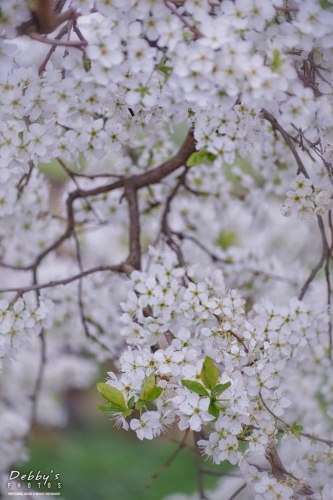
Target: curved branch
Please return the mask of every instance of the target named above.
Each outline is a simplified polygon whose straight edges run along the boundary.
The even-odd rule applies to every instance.
[[[298,171],[303,173],[306,178],[309,178],[309,176],[300,157],[298,153],[291,137],[283,128],[276,119],[273,115],[263,108],[261,111],[261,116],[268,121],[269,121],[275,130],[279,131],[285,141],[289,147],[295,159],[298,166]]]
[[[58,280],[54,280],[47,283],[35,284],[29,286],[23,287],[15,287],[3,289],[0,289],[0,293],[17,292],[18,295],[22,295],[24,293],[35,290],[39,290],[53,287],[61,285],[65,285],[89,275],[94,273],[106,271],[117,272],[126,274],[129,277],[134,269],[129,263],[122,263],[118,265],[108,266],[98,266],[81,272],[75,275],[68,278]]]

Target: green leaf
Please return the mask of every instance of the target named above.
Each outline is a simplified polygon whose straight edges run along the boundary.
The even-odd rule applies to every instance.
[[[160,71],[165,75],[166,79],[169,77],[172,71],[172,66],[168,66],[167,63],[168,60],[167,57],[162,57],[162,58],[156,67],[156,69]]]
[[[221,231],[220,232],[217,239],[217,243],[223,250],[227,250],[230,246],[235,246],[237,242],[237,235],[235,232]]]
[[[141,98],[145,97],[145,95],[150,94],[149,88],[148,86],[144,86],[140,81],[138,85],[138,87],[134,91],[139,93]]]
[[[203,366],[201,372],[201,379],[205,387],[210,390],[215,386],[218,380],[220,375],[219,371],[215,365],[213,359],[207,356],[204,361]]]
[[[136,403],[135,408],[138,410],[142,409],[145,405],[145,401],[139,400]]]
[[[186,166],[189,167],[195,166],[200,164],[204,161],[206,154],[206,152],[203,148],[203,150],[191,154],[186,163]]]
[[[210,405],[209,406],[208,413],[212,415],[216,420],[219,416],[219,410],[220,409],[216,408],[215,404],[211,401]]]
[[[122,410],[127,410],[127,406],[125,401],[124,396],[121,391],[105,383],[98,383],[97,385],[97,389],[101,396],[109,402],[114,406],[120,408],[122,408]]]
[[[230,381],[228,382],[223,384],[219,384],[215,385],[215,386],[212,391],[212,395],[215,397],[217,397],[221,394],[227,389],[231,386],[231,382]]]
[[[163,391],[163,388],[155,386],[146,396],[145,401],[151,401],[155,400],[159,398]]]
[[[273,56],[271,64],[271,69],[274,71],[278,70],[283,62],[284,62],[284,58],[281,57],[281,54],[279,50],[275,49],[273,51]]]
[[[227,407],[220,402],[219,401],[215,401],[213,404],[215,408],[216,408],[221,411],[225,411]]]
[[[98,407],[102,412],[111,413],[123,413],[124,411],[122,408],[115,406],[111,404],[108,404],[104,405],[98,405]]]
[[[190,108],[188,110],[188,116],[191,120],[195,115],[197,113]]]
[[[89,72],[91,69],[91,60],[87,57],[85,53],[83,55],[83,64],[86,72]]]
[[[215,162],[214,161],[217,157],[218,156],[213,153],[207,151],[206,155],[206,159],[211,163]]]
[[[198,382],[190,380],[182,380],[182,385],[193,392],[194,392],[202,396],[209,396],[209,394],[203,386],[203,385]]]
[[[328,9],[332,9],[333,7],[333,6],[332,2],[331,2],[327,0],[320,0],[320,4],[322,8],[322,9],[326,10]]]
[[[156,378],[154,373],[150,374],[145,380],[143,384],[142,392],[140,398],[140,399],[145,401],[147,398],[147,396],[155,386],[155,384]]]
[[[129,407],[127,408],[131,408],[132,407],[134,403],[134,399],[135,399],[133,395],[128,401],[127,406]]]
[[[299,424],[295,421],[294,421],[290,429],[292,433],[297,439],[301,441],[301,437],[299,433],[300,432],[303,430],[303,426]]]
[[[186,163],[187,168],[188,167],[192,167],[208,161],[209,162],[213,162],[217,156],[212,153],[209,152],[205,149],[203,149],[199,151],[191,154]]]

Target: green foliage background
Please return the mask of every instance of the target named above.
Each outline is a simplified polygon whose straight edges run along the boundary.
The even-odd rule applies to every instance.
[[[164,437],[149,441],[140,441],[131,433],[114,429],[107,419],[105,414],[101,416],[107,421],[100,426],[72,428],[57,432],[35,431],[31,449],[30,461],[12,468],[23,473],[40,470],[46,475],[50,470],[61,474],[62,490],[62,497],[66,500],[162,500],[166,495],[176,492],[195,493],[197,484],[196,463],[192,452],[186,449],[182,450],[171,466],[166,468],[155,480],[149,490],[146,486],[153,474],[161,467],[177,448],[177,444],[170,442]],[[205,484],[208,489],[213,488],[219,478],[205,475]],[[201,458],[203,467],[221,471],[227,469],[213,465]]]

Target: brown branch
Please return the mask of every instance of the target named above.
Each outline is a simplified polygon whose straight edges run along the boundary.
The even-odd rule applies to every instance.
[[[288,7],[282,7],[276,6],[274,5],[275,10],[279,12],[279,11],[282,12],[298,12],[299,10],[298,8]]]
[[[202,251],[208,255],[213,262],[219,262],[225,265],[229,265],[231,264],[229,260],[220,257],[206,247],[203,243],[193,236],[185,233],[172,231],[172,233],[177,236],[181,240],[188,240],[194,242]],[[297,283],[286,277],[280,276],[269,272],[248,268],[247,267],[247,271],[251,273],[255,276],[260,276],[264,278],[285,282],[292,286],[296,286]]]
[[[187,161],[191,154],[195,152],[195,141],[193,133],[193,129],[191,129],[186,137],[184,142],[179,151],[173,158],[152,170],[137,176],[133,176],[135,180],[135,184],[137,189],[160,182],[164,178],[182,166],[186,164]]]
[[[79,15],[74,9],[70,8],[63,12],[61,11],[65,3],[64,1],[55,2],[52,0],[35,0],[31,9],[31,19],[19,26],[18,30],[19,34],[35,35],[48,34],[53,32],[58,26],[67,21],[77,19]]]
[[[106,271],[123,273],[129,276],[134,269],[130,264],[126,263],[122,263],[118,265],[106,266],[98,266],[81,272],[75,275],[68,278],[56,280],[51,281],[46,283],[36,284],[24,287],[15,287],[3,289],[0,289],[0,293],[18,292],[16,294],[20,295],[33,290],[39,290],[67,284],[77,280],[94,273]]]
[[[201,464],[200,462],[201,456],[197,454],[196,453],[195,457],[197,472],[198,489],[200,500],[208,500],[204,492],[203,474],[202,473]],[[198,442],[201,438],[201,436],[200,432],[193,432],[194,441],[196,446],[198,447]]]
[[[91,334],[87,322],[87,320],[84,309],[83,296],[83,281],[82,276],[78,279],[78,302],[80,314],[81,321],[86,337],[97,343],[101,347],[111,355],[108,347],[98,338]],[[81,252],[79,241],[76,233],[74,230],[73,234],[75,242],[76,250],[76,254],[77,260],[81,275],[84,273],[82,261]]]
[[[249,352],[249,351],[245,344],[244,340],[237,334],[234,332],[230,330],[229,329],[227,333],[231,334],[239,343],[241,343],[247,355]]]
[[[106,178],[110,177],[111,178],[115,178],[119,179],[124,177],[123,175],[107,173],[95,174],[90,174],[92,175],[82,173],[80,172],[76,172],[70,169],[60,157],[56,158],[56,159],[60,164],[66,171],[66,172],[69,176],[80,177],[90,179],[92,180],[96,178]]]
[[[44,60],[41,64],[38,70],[38,75],[41,75],[45,70],[46,66],[55,50],[56,50],[57,46],[56,44],[53,44],[49,51]],[[68,29],[67,25],[66,25],[61,28],[61,29],[57,35],[55,36],[55,40],[59,40],[67,33]]]
[[[185,447],[193,453],[201,454],[199,450],[196,448],[195,448],[187,443],[183,446]],[[171,437],[172,436],[165,435],[164,437],[169,441],[179,445],[180,443],[181,445],[180,441],[177,440]]]
[[[33,393],[31,396],[31,401],[32,405],[31,412],[30,424],[28,432],[26,437],[27,439],[30,432],[36,420],[37,414],[37,410],[38,398],[41,391],[45,367],[47,359],[46,358],[46,341],[43,328],[42,328],[39,336],[40,340],[40,362],[37,374],[37,376]],[[38,286],[37,274],[37,270],[35,268],[32,273],[33,275],[33,286]],[[38,288],[35,288],[36,299],[39,303],[40,292]]]
[[[75,185],[79,191],[81,191],[81,187],[79,185],[75,175],[66,165],[60,158],[56,158],[58,162],[64,170],[67,175],[68,175]],[[85,195],[82,196],[85,200],[89,209],[95,216],[98,221],[102,223],[104,221],[101,221],[99,216],[93,206]]]
[[[232,496],[227,499],[229,500],[233,500],[246,488],[247,484],[248,483],[246,483],[242,484],[232,495]]]
[[[321,438],[311,434],[303,432],[304,431],[299,431],[298,433],[302,436],[312,440],[324,443],[331,447],[333,447],[333,440],[325,439],[326,438]]]
[[[80,41],[65,41],[53,39],[50,39],[41,35],[37,33],[30,33],[29,36],[32,39],[46,44],[58,46],[71,47],[81,49],[87,45],[87,43]]]
[[[329,268],[331,259],[329,252],[328,252],[326,260],[325,269],[325,275],[327,291],[327,301],[329,320],[328,324],[329,346],[329,351],[328,355],[332,362],[332,329],[331,308],[331,302],[332,290],[330,276],[330,272]]]
[[[172,4],[179,5],[183,5],[185,2],[185,0],[167,0]],[[209,0],[208,3],[211,7],[218,7],[222,4],[221,3],[217,1],[213,1]]]
[[[168,218],[171,208],[172,199],[173,200],[177,194],[181,186],[183,186],[185,181],[186,175],[188,171],[186,167],[185,169],[179,177],[176,184],[168,196],[166,200],[161,222],[161,233],[165,235],[168,246],[174,251],[177,256],[180,265],[184,266],[185,261],[180,247],[174,239],[172,235],[173,233],[170,228],[168,222]]]
[[[309,286],[314,279],[318,272],[323,266],[326,259],[326,252],[324,247],[322,253],[322,254],[318,263],[312,270],[310,274],[302,288],[300,293],[298,297],[298,300],[303,300]]]
[[[265,119],[270,122],[274,130],[278,130],[289,147],[295,159],[298,166],[298,171],[303,173],[306,178],[310,178],[297,151],[294,144],[291,136],[286,132],[273,115],[263,108],[261,111],[261,116]]]
[[[261,392],[259,392],[259,396],[263,404],[267,411],[271,414],[275,421],[278,421],[282,423],[284,427],[290,430],[292,429],[291,425],[286,422],[272,412],[272,410],[268,407],[263,398]],[[316,436],[302,431],[298,431],[298,434],[309,439],[316,441],[322,442],[332,447],[333,445],[333,440],[322,438]],[[279,429],[278,428],[279,432],[285,432],[283,433],[287,432],[282,428],[283,429]]]
[[[72,194],[72,198],[71,203],[77,198],[84,196],[94,196],[108,192],[109,192],[120,187],[125,187],[126,183],[130,183],[132,187],[137,190],[159,182],[166,177],[182,166],[186,164],[186,162],[192,153],[195,152],[195,140],[193,134],[193,130],[191,129],[179,151],[174,157],[157,167],[142,174],[129,176],[130,177],[124,177],[110,184],[108,184],[94,188],[85,190],[81,190],[81,194],[75,190]]]
[[[328,175],[330,181],[333,186],[333,168],[332,164],[325,159],[323,155],[323,151],[322,144],[320,139],[313,143],[307,139],[302,130],[298,129],[294,124],[291,124],[301,137],[307,143],[311,150],[313,150],[319,157],[322,161]],[[312,160],[315,161],[315,160],[312,156],[307,149],[305,149],[302,144],[302,149],[306,151],[309,155]],[[320,145],[320,149],[316,146]]]
[[[237,477],[241,477],[241,475],[237,473],[220,471],[216,470],[206,469],[201,469],[201,473],[203,474],[215,476],[224,476]]]
[[[298,299],[302,300],[309,286],[314,279],[319,270],[321,269],[325,261],[329,258],[330,252],[329,246],[327,240],[323,220],[321,216],[317,216],[318,227],[319,227],[322,239],[322,253],[318,264],[314,267],[304,285],[303,286]]]
[[[86,43],[84,44],[88,45],[88,43],[84,36],[83,35],[77,24],[77,20],[74,20],[73,23],[73,30],[81,42]]]
[[[279,456],[277,452],[275,444],[274,445],[273,441],[266,446],[265,451],[265,456],[269,462],[270,463],[272,472],[274,477],[279,481],[284,481],[286,476],[288,472],[283,465]]]
[[[202,38],[203,36],[201,32],[193,25],[192,25],[182,16],[178,13],[177,9],[168,4],[168,0],[164,0],[164,4],[184,25],[186,27],[194,34],[196,38]]]
[[[139,175],[133,175],[128,177],[124,177],[112,183],[85,190],[81,189],[77,189],[69,194],[66,201],[67,221],[67,226],[63,234],[54,242],[42,251],[31,265],[27,266],[13,266],[2,264],[5,267],[21,270],[37,269],[38,266],[47,255],[58,247],[71,236],[75,226],[75,222],[73,204],[76,199],[103,194],[127,185],[131,185],[132,189],[137,190],[159,182],[166,177],[185,164],[189,157],[195,150],[195,141],[192,128],[188,134],[183,144],[178,152],[174,157],[157,167],[149,171]]]
[[[17,185],[18,193],[17,198],[19,199],[21,196],[25,187],[26,187],[30,180],[32,172],[34,167],[34,163],[32,161],[28,161],[29,170],[28,173],[24,174],[20,180]]]
[[[129,240],[130,252],[126,262],[135,268],[139,270],[141,267],[141,256],[140,233],[140,218],[137,193],[136,189],[131,186],[131,184],[127,184],[125,187],[124,197],[127,199],[129,210]]]

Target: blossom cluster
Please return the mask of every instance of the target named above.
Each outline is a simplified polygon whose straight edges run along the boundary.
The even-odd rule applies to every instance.
[[[297,478],[285,485],[250,466],[255,456],[264,458],[271,441],[277,442],[277,423],[285,415],[295,418],[295,412],[304,423],[313,417],[313,408],[299,412],[289,385],[305,364],[313,364],[313,357],[325,354],[317,349],[328,345],[328,316],[324,308],[291,298],[288,306],[277,306],[266,300],[254,305],[251,311],[245,314],[244,301],[235,290],[226,290],[221,272],[214,271],[204,282],[196,281],[194,272],[190,267],[186,272],[177,266],[177,262],[172,253],[157,253],[151,249],[152,257],[148,273],[134,271],[131,276],[133,290],[129,292],[127,302],[122,303],[124,327],[121,332],[129,346],[119,358],[121,375],[119,379],[112,371],[106,384],[99,384],[99,391],[109,404],[99,406],[101,410],[111,414],[117,424],[135,431],[139,439],[151,439],[163,432],[176,421],[180,430],[190,429],[195,432],[205,432],[206,438],[198,441],[204,452],[217,463],[227,460],[232,464],[238,464],[243,472],[256,471],[250,482],[255,482],[255,492],[262,493],[270,490],[270,483],[285,499],[297,493],[301,483],[307,483],[311,472],[312,484],[325,487],[330,468],[316,476],[306,458],[297,462]],[[319,379],[325,379],[329,363],[316,369],[317,384],[313,390],[321,390]],[[329,450],[328,445],[321,445],[311,459],[320,462],[324,452]],[[296,419],[290,427],[289,434],[297,437]],[[241,441],[247,442],[248,447],[242,451]],[[328,428],[322,420],[322,427],[328,432]],[[304,378],[310,377],[304,370]],[[316,413],[317,426],[320,419]]]
[[[330,273],[333,243],[332,203],[333,167],[333,4],[331,0],[111,0],[74,0],[70,2],[2,0],[0,7],[0,270],[0,363],[3,369],[0,385],[0,473],[27,456],[26,438],[35,422],[52,426],[66,425],[67,413],[61,402],[67,390],[88,387],[96,377],[98,362],[112,360],[116,368],[97,389],[107,402],[99,408],[114,418],[116,424],[135,432],[139,439],[151,439],[177,426],[182,431],[195,433],[200,450],[217,464],[227,461],[236,466],[244,484],[243,498],[287,500],[307,497],[319,500],[332,499],[332,289]],[[234,496],[224,488],[235,485],[230,477],[211,495],[217,498]],[[290,215],[295,208],[305,223],[281,217]]]
[[[292,212],[292,208],[295,206],[300,215],[300,217],[303,221],[316,215],[324,216],[326,212],[331,204],[331,189],[327,190],[321,188],[315,189],[313,187],[310,179],[305,178],[304,174],[299,174],[291,186],[292,190],[287,192],[287,198],[284,205],[281,209],[281,213],[285,216],[290,216]]]
[[[15,358],[18,352],[26,348],[31,339],[39,335],[43,327],[49,328],[52,322],[50,312],[53,303],[49,300],[40,301],[36,303],[35,297],[26,295],[23,299],[21,297],[12,304],[6,298],[0,299],[0,368],[8,363],[10,359]]]

